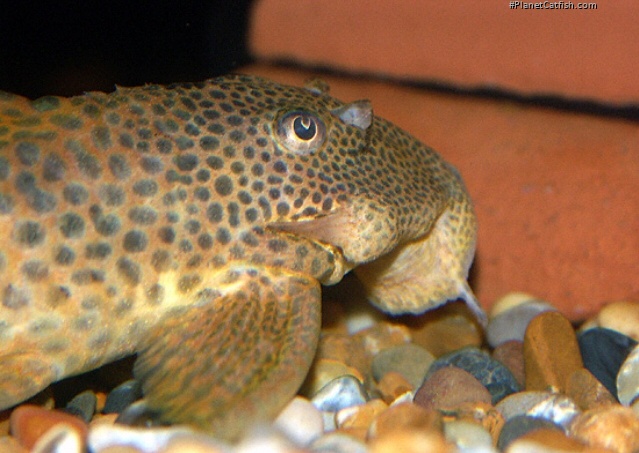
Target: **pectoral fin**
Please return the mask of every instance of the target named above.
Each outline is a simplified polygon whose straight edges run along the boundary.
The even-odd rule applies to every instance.
[[[307,374],[316,349],[320,328],[320,285],[313,279],[268,268],[229,269],[222,283],[216,281],[214,290],[201,292],[199,302],[194,306],[167,318],[151,331],[135,365],[135,375],[141,380],[148,409],[165,422],[189,424],[227,439],[237,438],[250,425],[274,417],[295,394]]]

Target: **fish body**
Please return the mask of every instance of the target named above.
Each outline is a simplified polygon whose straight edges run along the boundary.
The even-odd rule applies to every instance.
[[[389,122],[374,116],[369,101],[344,103],[331,97],[317,83],[301,88],[280,85],[258,77],[232,75],[192,84],[120,88],[109,94],[94,92],[72,98],[46,97],[35,100],[0,92],[0,410],[17,404],[64,377],[84,372],[137,352],[136,375],[142,382],[147,405],[162,421],[190,424],[232,439],[252,422],[272,417],[294,395],[311,365],[320,330],[320,284],[334,284],[353,268],[367,288],[372,302],[388,313],[419,313],[461,297],[480,318],[484,316],[465,280],[475,250],[476,220],[460,175],[435,152]]]

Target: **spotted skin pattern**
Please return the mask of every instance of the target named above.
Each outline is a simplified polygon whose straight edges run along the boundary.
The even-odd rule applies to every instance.
[[[231,75],[200,83],[118,89],[110,94],[94,92],[73,98],[45,97],[33,101],[0,91],[0,410],[17,404],[54,382],[137,352],[136,375],[142,381],[148,406],[162,421],[190,424],[232,439],[253,422],[273,417],[296,392],[310,366],[319,335],[320,284],[335,284],[353,267],[369,290],[370,301],[389,313],[419,313],[461,297],[482,321],[484,317],[465,280],[475,249],[475,216],[459,174],[430,149],[389,122],[373,116],[368,100],[345,104],[329,96],[320,82],[301,88],[284,86],[256,77]]]

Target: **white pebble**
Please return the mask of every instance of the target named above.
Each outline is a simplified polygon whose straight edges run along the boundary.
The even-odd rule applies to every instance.
[[[393,400],[389,406],[393,406],[408,402],[412,403],[414,399],[414,391],[408,391],[400,395],[394,400]]]
[[[493,446],[492,438],[489,432],[479,424],[465,421],[451,421],[444,424],[444,433],[447,440],[455,444],[458,448],[460,452],[471,452],[475,453],[484,452],[497,452]]]
[[[358,379],[350,375],[345,375],[334,379],[328,383],[313,396],[311,401],[319,410],[326,411],[335,412],[347,407],[360,404],[364,404],[367,400],[366,390]]]
[[[158,453],[233,453],[233,448],[229,445],[204,434],[200,434],[188,433],[190,434],[178,435],[171,438],[168,442],[167,447],[159,452]]]
[[[33,453],[81,453],[83,450],[83,441],[78,432],[78,430],[66,424],[62,423],[54,426],[45,432],[37,441],[32,450]]]
[[[260,427],[252,431],[244,438],[240,442],[235,449],[235,453],[295,453],[300,450],[281,433],[276,430],[265,427]]]
[[[340,433],[329,433],[316,440],[311,446],[312,451],[318,453],[368,453],[368,448],[364,443],[350,436]]]
[[[596,321],[598,326],[614,330],[638,341],[639,341],[639,301],[619,301],[607,305],[600,310],[596,317]]]
[[[324,427],[324,432],[329,432],[334,431],[337,429],[336,418],[335,420],[336,414],[336,412],[328,411],[321,411]]]
[[[120,425],[108,425],[95,425],[89,432],[87,442],[90,451],[98,453],[104,449],[111,447],[126,446],[136,448],[144,453],[154,453],[159,450],[166,448],[170,440],[175,437],[187,434],[194,434],[194,431],[187,428],[180,427],[174,428],[136,428]]]
[[[308,399],[297,396],[282,410],[274,422],[274,426],[278,429],[294,442],[302,446],[308,445],[322,434],[324,430],[324,423],[322,414]]]
[[[496,406],[497,410],[503,415],[506,422],[517,415],[525,415],[542,418],[551,421],[566,428],[577,414],[581,413],[579,409],[572,399],[564,395],[549,392],[537,391],[525,391],[512,394],[501,400]]]
[[[639,345],[637,345],[629,354],[621,366],[617,376],[616,384],[617,388],[618,398],[621,404],[629,407],[633,401],[639,396]]]

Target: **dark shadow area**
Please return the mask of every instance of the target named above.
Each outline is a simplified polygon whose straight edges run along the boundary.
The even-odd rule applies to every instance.
[[[161,1],[50,1],[13,1],[1,0],[0,5],[0,89],[33,98],[45,95],[73,95],[92,90],[112,91],[115,85],[131,86],[149,83],[164,83],[201,80],[228,72],[249,61],[246,39],[251,0],[191,0],[167,2]]]

